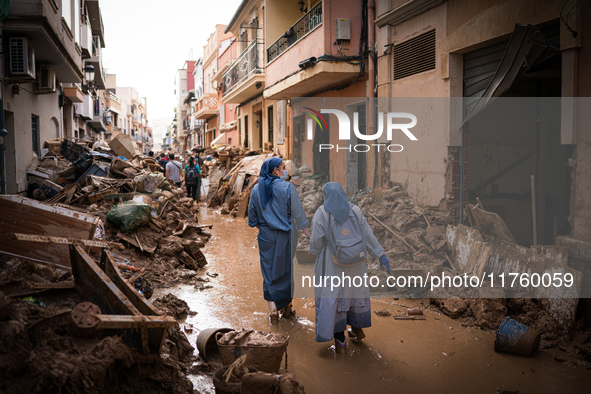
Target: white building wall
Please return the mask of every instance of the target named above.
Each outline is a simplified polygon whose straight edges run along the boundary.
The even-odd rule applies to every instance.
[[[39,119],[39,148],[44,149],[44,141],[58,138],[67,135],[64,131],[64,125],[62,110],[59,106],[59,98],[58,93],[39,95],[32,93],[34,88],[33,83],[20,84],[20,94],[13,94],[13,89],[5,87],[4,91],[5,126],[8,134],[5,139],[6,147],[5,157],[6,165],[7,194],[17,194],[26,192],[28,186],[26,172],[36,154],[33,150],[32,123],[32,115],[37,115]],[[72,112],[70,111],[69,123],[71,132],[73,123]]]

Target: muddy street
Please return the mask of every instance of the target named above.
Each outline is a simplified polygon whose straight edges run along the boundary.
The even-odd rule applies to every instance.
[[[168,1],[74,0],[0,0],[0,170],[0,393],[138,393],[145,394],[246,393],[588,393],[591,382],[591,74],[584,71],[591,60],[591,0],[278,0]]]
[[[314,301],[310,299],[294,299],[297,319],[282,320],[276,325],[270,325],[266,305],[262,295],[262,283],[256,239],[257,230],[248,227],[245,220],[231,218],[203,208],[200,214],[200,223],[214,224],[212,231],[213,237],[203,250],[210,264],[206,267],[212,288],[202,290],[186,285],[156,291],[158,296],[171,292],[187,302],[196,315],[188,317],[184,324],[189,340],[194,344],[200,331],[213,327],[245,328],[289,334],[288,369],[310,393],[353,392],[401,392],[408,393],[431,392],[459,393],[478,392],[517,392],[521,393],[562,392],[585,393],[591,383],[591,375],[586,368],[569,366],[559,361],[561,350],[554,348],[541,350],[529,358],[494,352],[493,347],[495,334],[475,327],[465,327],[460,320],[452,320],[435,309],[425,308],[426,321],[397,321],[390,317],[372,316],[372,327],[366,330],[367,337],[361,344],[349,343],[347,356],[336,355],[331,342],[320,343],[314,342]],[[393,314],[403,313],[408,307],[427,306],[429,300],[397,299],[372,299],[372,311],[387,309]],[[195,387],[199,392],[215,392],[210,376],[190,375]]]

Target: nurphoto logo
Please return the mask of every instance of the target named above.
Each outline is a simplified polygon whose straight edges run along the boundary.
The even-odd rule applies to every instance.
[[[351,123],[349,115],[341,110],[331,109],[321,109],[319,112],[309,107],[303,107],[311,112],[304,112],[311,118],[307,119],[306,128],[307,140],[314,140],[314,120],[319,127],[321,132],[328,132],[328,126],[325,118],[321,114],[332,114],[337,117],[339,128],[338,139],[344,141],[351,141],[351,129],[352,129],[356,140],[367,141],[372,141],[375,143],[348,144],[342,146],[331,144],[318,144],[319,151],[336,149],[336,151],[342,150],[358,152],[367,152],[373,148],[379,150],[384,149],[392,153],[402,152],[404,148],[401,144],[389,143],[377,143],[378,139],[382,136],[385,127],[387,141],[391,142],[397,132],[402,132],[410,141],[418,141],[415,135],[409,130],[417,125],[417,117],[411,113],[399,112],[378,113],[377,119],[378,125],[374,134],[365,134],[360,131],[359,124],[359,112],[353,112],[353,128],[351,128]],[[407,120],[405,123],[399,120]]]

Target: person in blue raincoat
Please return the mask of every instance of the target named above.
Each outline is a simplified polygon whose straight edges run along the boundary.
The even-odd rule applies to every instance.
[[[332,219],[344,224],[352,210],[365,239],[367,251],[373,258],[379,258],[380,267],[390,273],[390,267],[388,259],[361,211],[356,205],[348,202],[345,192],[338,182],[329,182],[323,186],[324,203],[315,213],[312,222],[312,233],[309,249],[310,253],[317,256],[315,264],[315,277],[320,279],[316,283],[323,283],[322,277],[364,277],[367,273],[367,261],[348,266],[337,265],[331,257],[328,245],[330,225]],[[316,342],[323,342],[329,341],[334,339],[335,351],[340,354],[345,353],[346,340],[345,335],[347,325],[351,326],[352,336],[359,341],[366,337],[362,329],[371,326],[371,310],[369,286],[342,285],[340,286],[320,286],[315,288]]]
[[[282,311],[282,317],[291,317],[291,303],[293,295],[292,263],[297,242],[297,230],[302,230],[306,236],[310,239],[309,223],[305,215],[298,193],[292,185],[284,180],[287,176],[284,160],[274,157],[266,160],[261,167],[258,184],[256,184],[251,192],[248,215],[248,225],[259,229],[258,238],[261,271],[263,276],[263,290],[264,298],[268,303],[271,324],[277,323],[279,316],[278,310]]]

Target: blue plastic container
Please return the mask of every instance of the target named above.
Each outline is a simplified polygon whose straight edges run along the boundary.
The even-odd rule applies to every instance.
[[[507,316],[502,322],[496,332],[496,339],[494,345],[494,351],[501,352],[530,356],[538,349],[540,341],[540,334],[535,330],[531,329],[528,327]]]

